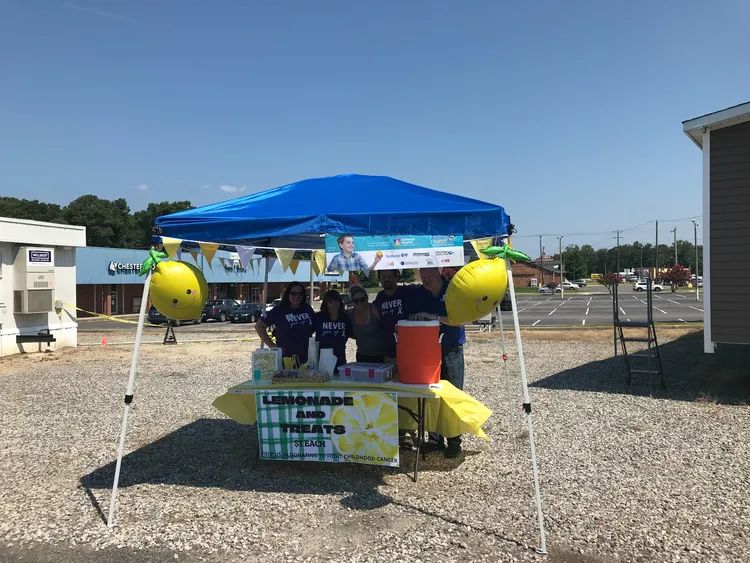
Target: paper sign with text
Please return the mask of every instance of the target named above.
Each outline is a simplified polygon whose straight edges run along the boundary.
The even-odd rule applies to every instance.
[[[360,236],[325,234],[327,274],[351,271],[361,271],[368,273],[372,270],[386,270],[434,267],[464,266],[463,236]]]
[[[302,390],[286,390],[280,391],[257,391],[256,398],[260,459],[296,461],[347,462],[389,466],[399,466],[398,421],[397,393]]]

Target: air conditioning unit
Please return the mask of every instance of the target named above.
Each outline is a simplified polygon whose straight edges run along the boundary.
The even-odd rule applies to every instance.
[[[44,289],[51,290],[55,288],[54,248],[32,247],[19,247],[14,262],[14,289],[21,290],[40,290]]]
[[[54,290],[14,290],[14,314],[28,314],[47,313],[54,310]]]
[[[51,312],[54,308],[55,271],[54,260],[54,248],[25,246],[18,248],[13,264],[14,268],[14,314],[31,314]]]

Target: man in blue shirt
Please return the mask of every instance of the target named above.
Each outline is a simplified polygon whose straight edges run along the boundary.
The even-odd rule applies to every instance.
[[[442,278],[437,268],[423,268],[419,270],[423,286],[415,291],[413,308],[418,312],[409,317],[419,320],[436,320],[440,322],[440,332],[442,336],[442,355],[441,378],[447,380],[459,389],[463,389],[464,379],[464,361],[463,346],[466,341],[465,329],[463,325],[457,325],[451,324],[447,316],[445,301],[445,296],[448,286],[448,281]],[[461,451],[461,436],[447,437],[447,449],[443,436],[431,432],[428,445],[440,450],[445,450],[445,456],[451,458],[459,457]]]

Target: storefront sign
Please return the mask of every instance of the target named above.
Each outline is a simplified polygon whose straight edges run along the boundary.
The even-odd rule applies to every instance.
[[[351,271],[402,269],[433,267],[464,266],[463,236],[399,236],[395,237],[377,236],[359,236],[326,234],[325,238],[327,273]]]
[[[280,391],[260,391],[256,393],[258,432],[261,459],[294,461],[347,462],[387,466],[399,466],[397,393],[365,392],[284,390]]]
[[[122,263],[113,261],[109,263],[108,271],[113,272],[138,272],[141,267],[141,263]]]

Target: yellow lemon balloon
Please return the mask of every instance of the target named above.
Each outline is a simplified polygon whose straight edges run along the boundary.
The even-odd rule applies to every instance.
[[[178,261],[161,261],[155,266],[150,283],[150,294],[152,303],[159,312],[169,318],[177,320],[191,320],[201,318],[202,310],[208,297],[208,285],[202,272],[197,268],[187,263]]]
[[[456,323],[464,324],[473,322],[491,313],[507,292],[508,280],[505,260],[497,259],[481,259],[469,263],[458,271],[449,284],[445,297],[445,302],[449,320]]]

